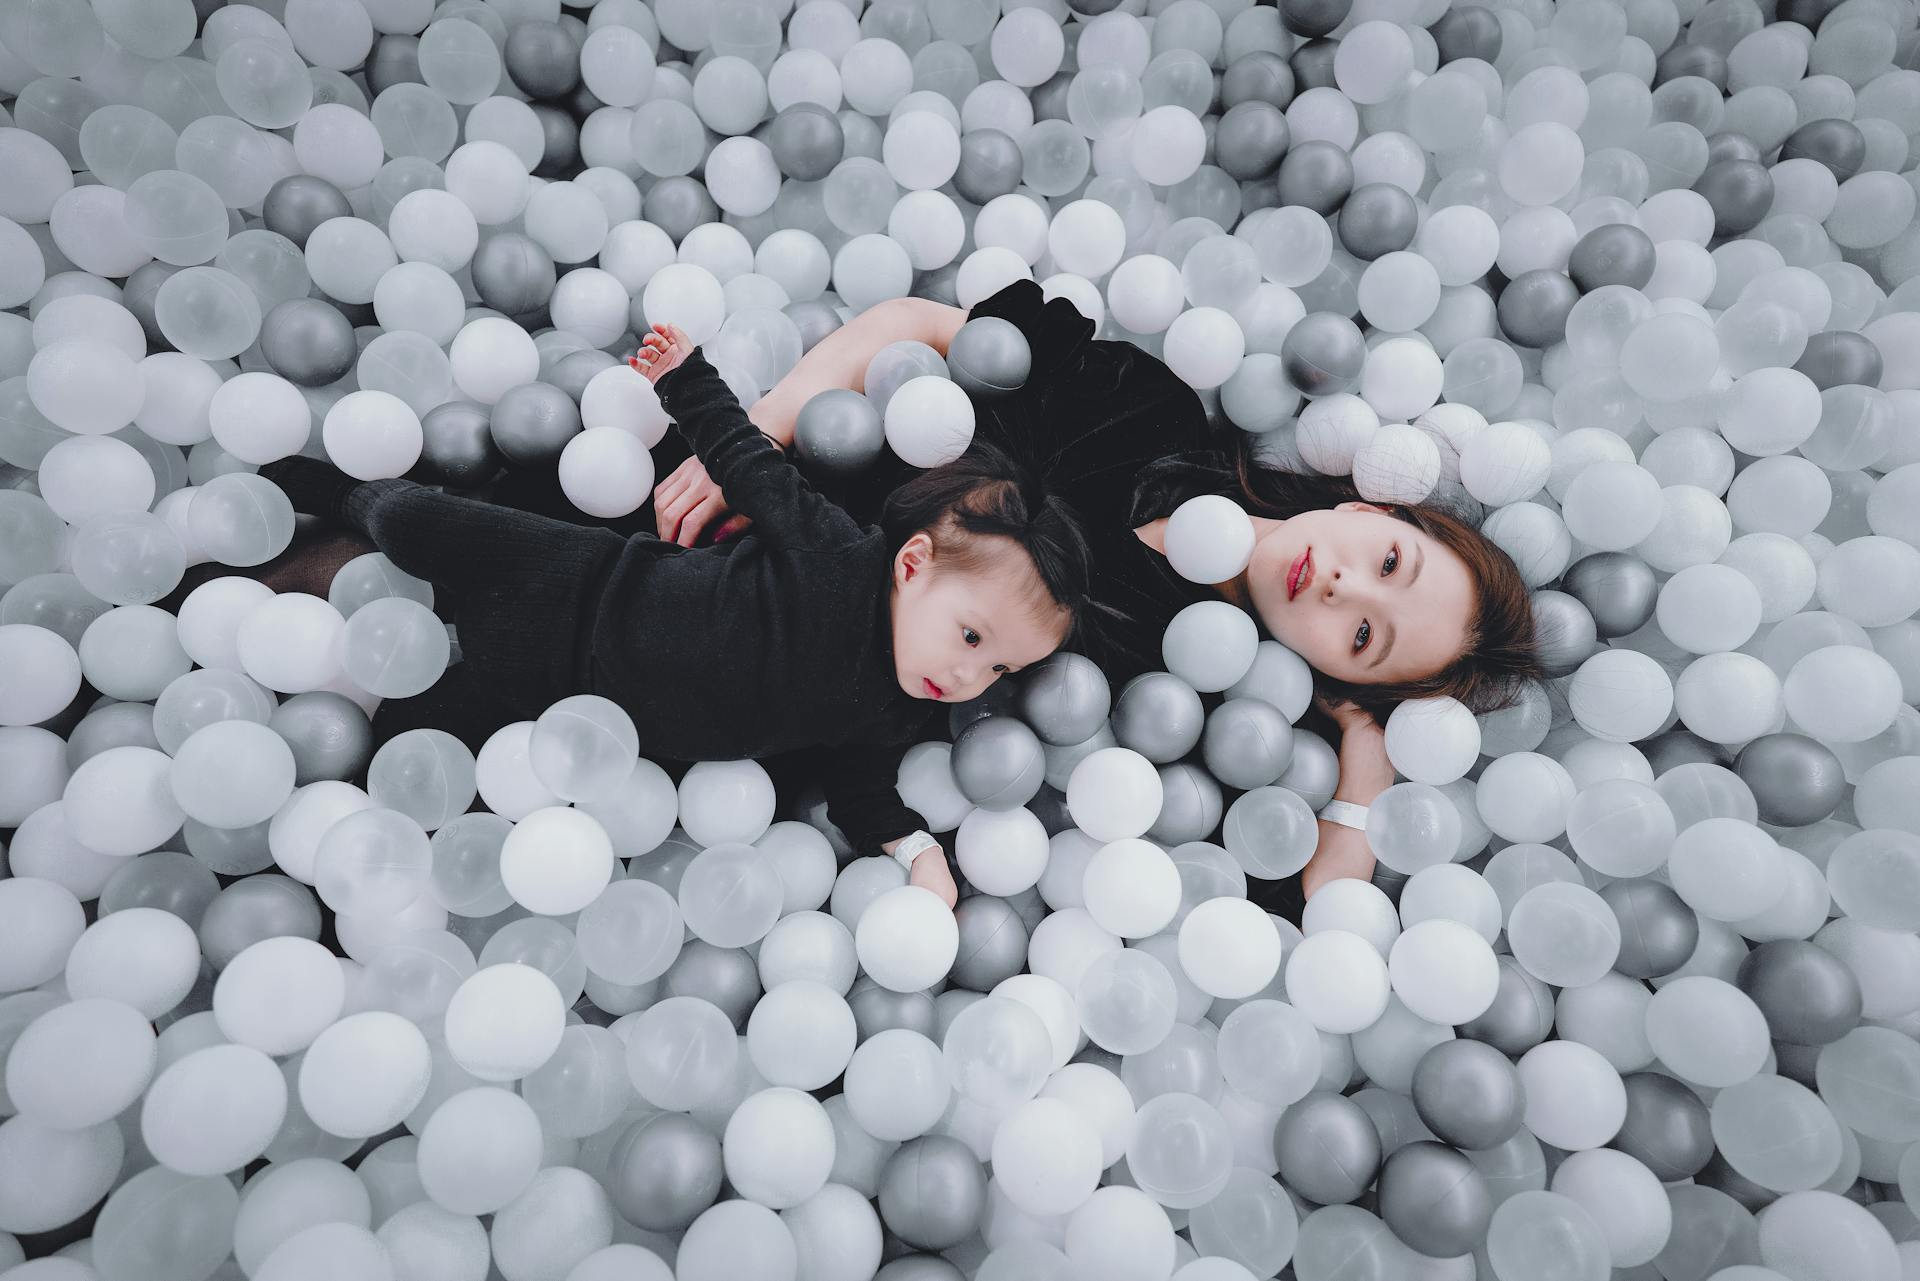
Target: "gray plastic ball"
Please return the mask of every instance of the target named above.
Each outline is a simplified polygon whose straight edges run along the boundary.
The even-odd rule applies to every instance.
[[[557,282],[556,266],[548,252],[528,236],[515,232],[500,232],[483,239],[475,252],[470,267],[475,288],[484,303],[507,316],[525,315],[547,307]]]
[[[873,1281],[964,1281],[966,1274],[952,1263],[938,1255],[924,1254],[913,1254],[900,1256],[888,1263],[875,1274]]]
[[[1542,590],[1532,593],[1532,608],[1535,621],[1537,651],[1548,676],[1562,676],[1572,672],[1594,653],[1598,645],[1598,635],[1593,615],[1578,599],[1566,593],[1552,590]]]
[[[276,305],[265,317],[259,339],[261,353],[272,370],[289,381],[307,387],[321,387],[340,380],[353,366],[358,354],[353,325],[338,308],[324,300],[310,297],[287,300]]]
[[[1657,58],[1653,84],[1655,88],[1677,79],[1698,78],[1707,80],[1723,93],[1727,90],[1729,69],[1726,55],[1710,45],[1693,43],[1675,43]]]
[[[1840,759],[1829,747],[1805,735],[1783,732],[1760,736],[1747,744],[1737,756],[1733,768],[1754,793],[1761,821],[1780,826],[1805,826],[1831,816],[1845,796],[1848,784]]]
[[[646,194],[643,217],[661,227],[677,243],[699,224],[719,220],[719,210],[703,184],[692,177],[683,175],[660,179]]]
[[[376,41],[365,68],[369,88],[375,96],[400,83],[425,83],[419,65],[419,40],[417,35],[397,34],[383,35]]]
[[[1382,1162],[1382,1137],[1364,1108],[1347,1096],[1325,1090],[1312,1092],[1286,1109],[1276,1125],[1273,1143],[1280,1178],[1289,1188],[1319,1205],[1344,1204],[1359,1198],[1374,1181]]]
[[[1335,30],[1351,11],[1351,0],[1283,0],[1279,6],[1283,25],[1292,33],[1306,37],[1322,37]]]
[[[948,715],[949,736],[955,740],[971,725],[990,716],[1017,716],[1016,705],[1019,691],[1015,682],[997,681],[978,696],[965,702],[953,705]]]
[[[476,489],[497,473],[503,462],[491,436],[489,409],[468,401],[451,401],[435,407],[422,417],[423,449],[416,471],[420,480],[458,490]]]
[[[800,331],[803,353],[809,351],[823,339],[841,327],[842,322],[838,314],[830,304],[822,300],[814,299],[790,304],[782,310]]]
[[[1623,1076],[1627,1100],[1626,1116],[1621,1128],[1608,1145],[1642,1162],[1662,1182],[1673,1182],[1694,1176],[1710,1161],[1714,1150],[1707,1106],[1692,1090],[1672,1077],[1644,1071]]]
[[[680,1232],[717,1200],[723,1181],[723,1162],[720,1140],[688,1115],[675,1112],[660,1112],[634,1123],[619,1137],[609,1157],[606,1184],[612,1202],[624,1218],[637,1227],[652,1232]]]
[[[1543,268],[1521,273],[1501,290],[1497,305],[1497,315],[1500,327],[1511,339],[1524,346],[1545,349],[1565,339],[1567,317],[1580,295],[1579,289],[1565,273]]]
[[[1725,764],[1721,748],[1691,733],[1677,728],[1644,741],[1638,745],[1652,768],[1656,778],[1681,765],[1696,763],[1718,765]]]
[[[1295,83],[1292,69],[1280,54],[1267,50],[1254,50],[1241,55],[1229,64],[1222,76],[1220,93],[1222,105],[1228,109],[1250,102],[1264,102],[1283,110],[1295,95]]]
[[[663,996],[695,996],[719,1007],[738,1029],[743,1029],[754,1005],[762,994],[757,965],[753,957],[742,949],[720,948],[697,939],[688,939],[662,979]]]
[[[1043,743],[1054,746],[1071,746],[1085,741],[1098,732],[1107,719],[1113,701],[1110,686],[1105,675],[1091,658],[1063,650],[1027,671],[1022,678],[1016,703],[1019,713]]]
[[[976,204],[984,204],[1001,195],[1009,194],[1019,186],[1024,167],[1024,159],[1018,143],[1009,135],[997,129],[986,128],[968,131],[962,138],[960,162],[952,180],[956,191],[966,199]]]
[[[294,757],[296,787],[320,780],[349,780],[364,772],[373,755],[373,736],[369,717],[355,701],[332,691],[314,691],[291,696],[273,712],[268,726],[286,742]]]
[[[1368,183],[1355,189],[1340,210],[1337,227],[1341,243],[1355,258],[1370,262],[1386,254],[1406,249],[1411,244],[1419,223],[1419,208],[1413,197],[1402,188],[1392,183]]]
[[[1224,794],[1220,783],[1201,766],[1187,761],[1162,766],[1159,770],[1163,792],[1161,811],[1148,833],[1149,837],[1170,846],[1205,839],[1219,828],[1224,810]]]
[[[960,901],[955,912],[959,933],[959,950],[951,972],[951,980],[961,987],[985,993],[1005,979],[1021,972],[1025,967],[1029,937],[1027,929],[1017,912],[1002,898],[984,895],[974,895]]]
[[[1274,176],[1287,150],[1291,137],[1284,113],[1272,103],[1264,100],[1252,100],[1230,107],[1220,118],[1216,134],[1217,165],[1235,180],[1248,181]]]
[[[1420,1253],[1432,1257],[1450,1258],[1470,1252],[1483,1240],[1494,1208],[1487,1177],[1462,1153],[1446,1144],[1422,1140],[1406,1144],[1387,1158],[1379,1174],[1377,1194],[1380,1215],[1400,1240]]]
[[[1811,158],[1827,166],[1842,183],[1857,174],[1866,157],[1866,141],[1863,133],[1852,121],[1836,118],[1824,118],[1806,123],[1790,134],[1781,148],[1780,159]]]
[[[1023,386],[1032,369],[1031,349],[1024,333],[1012,322],[1000,317],[982,316],[962,324],[951,341],[945,358],[953,381],[974,398],[990,399],[1005,395]]]
[[[1650,879],[1621,879],[1604,886],[1599,893],[1619,922],[1621,945],[1613,968],[1622,974],[1641,980],[1666,976],[1686,963],[1697,945],[1699,936],[1699,917],[1669,885]]]
[[[551,371],[545,380],[562,390],[577,403],[582,400],[586,386],[597,374],[622,362],[609,353],[598,349],[585,349],[570,353],[554,363]]]
[[[1774,199],[1774,183],[1767,168],[1755,161],[1746,159],[1725,159],[1710,164],[1692,188],[1707,200],[1714,213],[1716,234],[1723,236],[1737,235],[1753,229],[1768,215]]]
[[[1754,161],[1760,161],[1763,153],[1755,141],[1745,133],[1729,130],[1723,130],[1708,136],[1708,160],[1709,166],[1722,161],[1735,159]]]
[[[802,407],[796,419],[795,447],[805,466],[835,476],[852,476],[866,470],[878,459],[886,444],[882,416],[869,397],[849,389],[834,388],[816,393]]]
[[[1756,1215],[1777,1200],[1780,1194],[1748,1179],[1733,1168],[1716,1148],[1707,1161],[1693,1176],[1695,1186],[1712,1189],[1730,1198],[1740,1206]]]
[[[579,407],[563,390],[548,383],[531,382],[507,390],[492,408],[489,425],[492,441],[509,462],[519,466],[542,467],[555,465],[569,440],[583,430]]]
[[[1112,727],[1118,745],[1131,749],[1157,764],[1167,764],[1184,758],[1199,742],[1207,721],[1201,697],[1185,680],[1169,672],[1150,672],[1134,678],[1124,686],[1112,709]]]
[[[1639,558],[1627,552],[1614,551],[1591,554],[1572,564],[1562,577],[1560,588],[1586,607],[1593,619],[1599,637],[1612,638],[1636,631],[1652,618],[1658,597],[1658,587],[1652,569]]]
[[[867,364],[863,381],[864,393],[884,419],[888,403],[895,392],[908,381],[921,376],[949,376],[950,370],[946,360],[935,348],[916,340],[908,339],[894,342],[880,349]]]
[[[268,229],[286,237],[303,250],[314,228],[331,218],[352,216],[352,207],[344,193],[326,180],[307,174],[294,174],[274,182],[262,202],[262,217]]]
[[[944,1135],[925,1135],[903,1144],[886,1162],[879,1177],[878,1205],[886,1227],[908,1244],[927,1250],[942,1250],[960,1243],[976,1231],[987,1204],[987,1177],[981,1165],[964,1142]]]
[[[1734,982],[1761,1008],[1773,1039],[1803,1046],[1826,1045],[1848,1034],[1860,1023],[1863,995],[1857,976],[1837,956],[1806,940],[1779,940],[1759,944],[1742,960]]]
[[[1284,371],[1292,386],[1307,396],[1318,397],[1349,391],[1356,385],[1368,352],[1364,336],[1350,318],[1330,312],[1315,312],[1302,317],[1287,333],[1280,352]]]
[[[531,107],[543,129],[543,153],[533,170],[534,175],[547,178],[559,178],[579,170],[579,125],[567,111],[547,103],[534,103]]]
[[[1808,376],[1821,391],[1848,384],[1876,387],[1883,373],[1883,358],[1876,344],[1858,332],[1834,330],[1811,335],[1804,351],[1792,368]]]
[[[1046,763],[1040,739],[1028,725],[1014,716],[992,716],[976,721],[955,738],[949,765],[957,788],[975,805],[988,810],[1005,811],[1019,808],[1033,797],[1045,780]]]
[[[937,1025],[937,1011],[932,996],[924,991],[902,993],[889,990],[862,978],[847,996],[849,1007],[855,1018],[857,1038],[862,1042],[883,1031],[898,1029],[911,1030],[934,1039]]]
[[[509,30],[504,51],[505,70],[514,84],[532,98],[554,98],[572,93],[580,84],[580,46],[561,23],[528,18],[515,23]]]
[[[1208,715],[1202,738],[1202,757],[1209,771],[1226,786],[1246,791],[1277,781],[1291,759],[1294,730],[1283,714],[1270,704],[1255,698],[1228,699]]]
[[[1638,227],[1625,223],[1610,223],[1594,228],[1576,242],[1569,256],[1567,272],[1583,293],[1608,285],[1621,285],[1640,290],[1651,280],[1655,265],[1655,247],[1650,237]]]
[[[1290,147],[1277,170],[1278,192],[1281,204],[1305,206],[1325,216],[1339,209],[1353,189],[1353,164],[1347,152],[1333,143],[1321,140],[1310,140]],[[1299,72],[1299,54],[1295,54],[1295,72]]]
[[[123,282],[121,302],[139,321],[150,351],[169,351],[174,349],[159,328],[155,312],[155,304],[160,286],[184,268],[154,260],[134,270]]]
[[[957,260],[932,270],[918,273],[914,279],[910,296],[939,302],[944,305],[959,308],[957,284],[960,264]]]
[[[1035,123],[1054,119],[1069,120],[1067,99],[1070,86],[1076,71],[1063,68],[1047,81],[1030,91]]]
[[[1429,28],[1437,47],[1441,66],[1459,59],[1476,59],[1491,63],[1500,55],[1503,34],[1496,14],[1490,9],[1480,6],[1458,6],[1450,9]]]
[[[1488,1044],[1505,1054],[1516,1057],[1548,1038],[1553,1026],[1555,1013],[1553,992],[1545,984],[1522,969],[1512,957],[1503,955],[1498,958],[1499,978],[1495,999],[1485,1013],[1457,1028],[1458,1035]]]
[[[811,182],[824,179],[845,156],[845,132],[837,115],[814,103],[802,102],[790,105],[769,122],[764,139],[783,175],[796,181]]]
[[[1525,1094],[1515,1064],[1500,1050],[1485,1042],[1469,1039],[1453,1039],[1434,1046],[1421,1057],[1413,1073],[1411,1095],[1422,1121],[1443,1141],[1463,1149],[1480,1150],[1498,1146],[1517,1133],[1523,1121]]]

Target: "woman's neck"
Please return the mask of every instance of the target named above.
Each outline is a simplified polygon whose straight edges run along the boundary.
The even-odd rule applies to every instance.
[[[1163,517],[1136,527],[1133,532],[1140,541],[1163,558],[1167,555],[1165,543],[1168,518]],[[1250,608],[1251,600],[1245,570],[1225,582],[1211,585],[1224,599],[1243,608]],[[1256,545],[1283,524],[1283,520],[1254,516],[1249,516],[1253,525]]]

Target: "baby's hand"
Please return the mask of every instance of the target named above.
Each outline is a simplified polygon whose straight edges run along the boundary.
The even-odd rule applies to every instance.
[[[957,888],[943,850],[938,845],[921,852],[914,860],[910,873],[909,883],[932,891],[951,909],[957,904]]]
[[[642,348],[628,363],[655,384],[667,372],[681,365],[693,352],[695,345],[684,331],[673,325],[655,325],[643,340]]]

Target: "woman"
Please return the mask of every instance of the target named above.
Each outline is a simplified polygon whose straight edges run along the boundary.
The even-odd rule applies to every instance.
[[[1026,385],[1010,395],[977,403],[976,432],[1040,468],[1052,488],[1082,513],[1092,541],[1102,600],[1123,615],[1092,633],[1084,647],[1117,685],[1160,664],[1160,637],[1173,614],[1194,601],[1222,596],[1252,611],[1268,634],[1300,655],[1318,674],[1318,700],[1341,732],[1338,800],[1364,806],[1394,781],[1380,722],[1403,699],[1449,694],[1478,711],[1504,706],[1539,672],[1528,588],[1510,558],[1471,526],[1436,509],[1367,504],[1344,479],[1289,473],[1252,461],[1247,434],[1210,429],[1196,394],[1159,361],[1130,343],[1093,340],[1094,325],[1064,299],[1045,301],[1038,285],[1021,280],[966,311],[921,298],[877,304],[819,342],[749,414],[781,446],[792,446],[799,409],[816,393],[839,386],[859,390],[867,363],[886,344],[913,338],[944,353],[956,330],[971,317],[1000,316],[1022,329],[1033,355]],[[1180,503],[1199,494],[1227,494],[1253,516],[1257,542],[1245,573],[1212,588],[1180,579],[1165,558],[1166,519]],[[695,458],[687,460],[658,484],[651,507],[660,536],[689,546],[707,534],[723,539],[745,527]],[[1305,896],[1337,876],[1370,876],[1374,862],[1360,831],[1323,819],[1318,850],[1300,878]],[[842,498],[856,515],[873,510],[905,471],[897,462],[868,476]]]

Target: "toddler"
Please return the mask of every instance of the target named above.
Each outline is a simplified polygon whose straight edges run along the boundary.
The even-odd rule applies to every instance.
[[[917,475],[889,497],[879,528],[865,527],[812,489],[773,442],[758,431],[710,364],[678,328],[657,326],[632,364],[655,383],[661,401],[736,511],[754,521],[745,536],[692,550],[645,534],[628,539],[392,479],[358,483],[312,458],[291,458],[263,467],[302,511],[332,517],[363,533],[403,570],[435,584],[439,611],[455,625],[463,660],[423,696],[384,703],[375,717],[378,737],[416,726],[467,726],[469,741],[577,692],[608,696],[628,711],[639,730],[642,755],[686,761],[751,758],[816,747],[834,749],[821,771],[832,819],[862,853],[876,846],[907,864],[912,879],[953,902],[956,893],[944,853],[894,791],[900,755],[937,724],[938,706],[973,700],[1004,674],[1043,660],[1069,638],[1090,591],[1090,559],[1077,517],[999,452],[980,444],[958,461]]]

